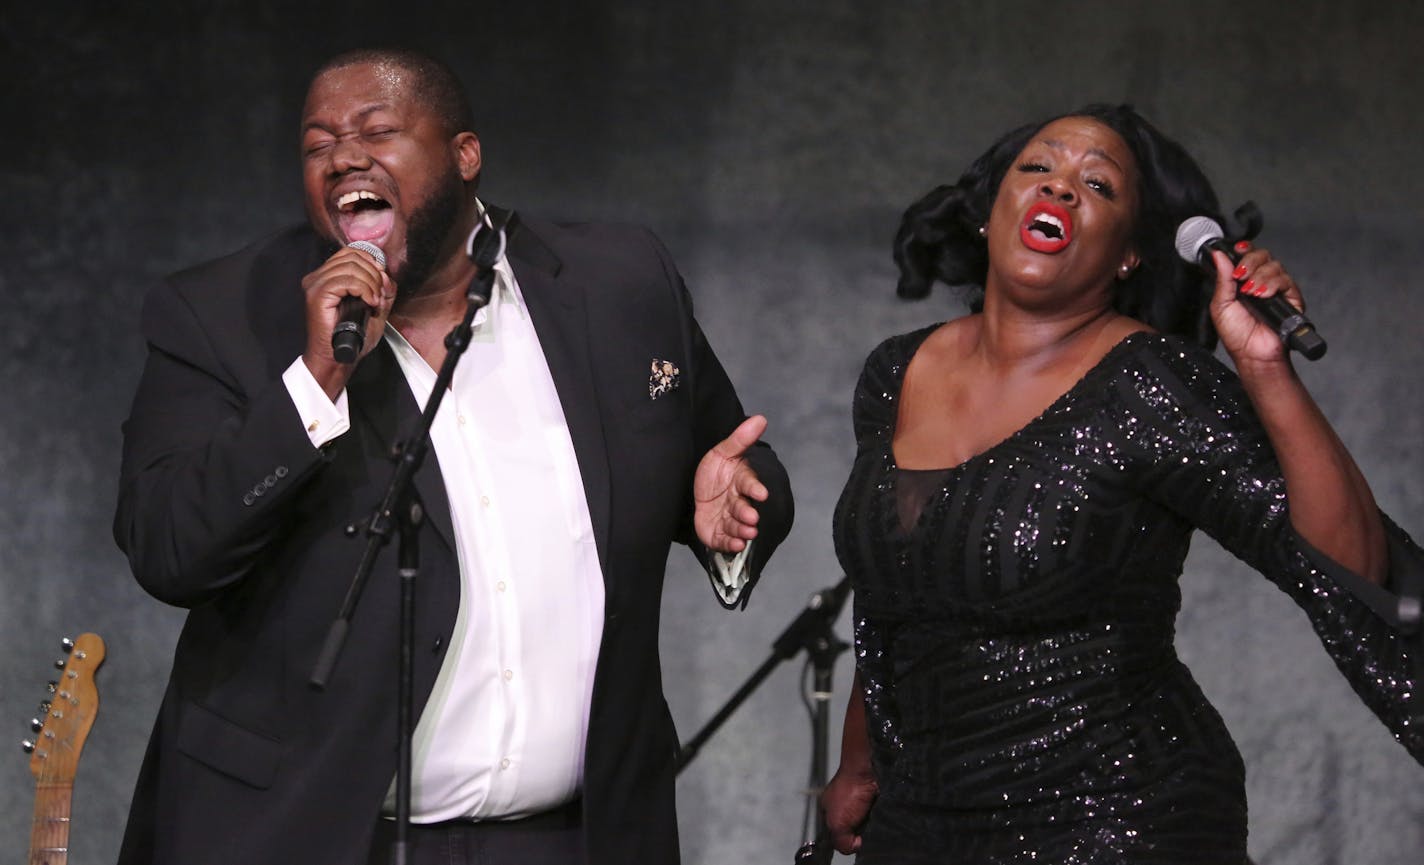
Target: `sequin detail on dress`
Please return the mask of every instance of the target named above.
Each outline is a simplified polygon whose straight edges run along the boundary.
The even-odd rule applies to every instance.
[[[861,862],[1240,864],[1245,858],[1244,766],[1226,728],[1174,651],[1174,621],[1180,605],[1179,578],[1193,528],[1202,529],[1288,592],[1309,614],[1323,644],[1364,700],[1416,757],[1424,753],[1415,687],[1420,640],[1407,643],[1327,576],[1329,568],[1291,531],[1279,468],[1235,376],[1208,353],[1175,338],[1143,333],[1128,337],[1039,417],[998,445],[954,467],[924,472],[897,469],[891,447],[901,382],[910,359],[933,327],[887,340],[869,357],[852,408],[858,453],[833,521],[837,553],[854,586],[856,651],[881,792],[866,832]],[[1420,550],[1390,523],[1396,541],[1417,556]]]

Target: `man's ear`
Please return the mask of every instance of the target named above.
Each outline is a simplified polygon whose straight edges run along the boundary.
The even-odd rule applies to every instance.
[[[461,177],[465,182],[472,182],[479,176],[482,164],[480,146],[478,138],[473,132],[466,131],[458,134],[452,139],[452,146],[454,150]]]

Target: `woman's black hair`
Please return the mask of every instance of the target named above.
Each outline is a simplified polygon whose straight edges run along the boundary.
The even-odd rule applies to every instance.
[[[1217,340],[1208,313],[1210,295],[1202,270],[1180,257],[1175,249],[1175,232],[1182,221],[1195,215],[1207,215],[1223,223],[1214,189],[1194,160],[1181,145],[1161,133],[1130,106],[1094,105],[1011,130],[975,160],[954,185],[940,185],[907,208],[894,240],[894,257],[900,272],[897,294],[910,299],[925,297],[936,280],[951,286],[972,286],[968,302],[972,311],[981,311],[988,264],[987,244],[977,231],[986,223],[1002,180],[1015,159],[1039,130],[1062,117],[1089,117],[1114,130],[1126,142],[1137,164],[1139,177],[1138,211],[1133,239],[1140,263],[1127,278],[1114,281],[1113,308],[1162,332],[1184,336],[1210,349]]]

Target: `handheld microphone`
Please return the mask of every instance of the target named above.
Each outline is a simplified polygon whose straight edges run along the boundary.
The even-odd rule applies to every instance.
[[[1327,345],[1311,321],[1282,295],[1278,294],[1263,298],[1238,293],[1238,298],[1263,322],[1275,330],[1285,344],[1310,360],[1317,360],[1325,354]],[[1220,250],[1235,264],[1242,257],[1225,238],[1222,227],[1214,220],[1205,216],[1195,216],[1186,220],[1180,225],[1176,234],[1176,249],[1184,260],[1215,270],[1210,250]]]
[[[331,345],[334,359],[341,364],[352,364],[359,358],[364,344],[366,326],[371,309],[360,296],[348,295],[339,302],[338,319],[331,336]],[[347,247],[364,251],[374,258],[378,267],[384,270],[386,265],[383,249],[367,241],[354,241]]]

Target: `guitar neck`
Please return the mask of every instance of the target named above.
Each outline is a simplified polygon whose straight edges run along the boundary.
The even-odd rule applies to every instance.
[[[35,741],[25,741],[26,749],[31,752],[30,769],[36,781],[34,817],[32,824],[29,865],[67,865],[72,795],[78,759],[98,711],[98,694],[93,675],[105,658],[106,648],[102,639],[95,633],[86,633],[64,644],[70,656],[59,665],[61,672],[56,681],[50,683],[49,695],[41,705],[41,713],[34,722]]]
[[[73,785],[72,781],[55,782],[37,784],[28,865],[66,865],[69,840],[70,819]]]

